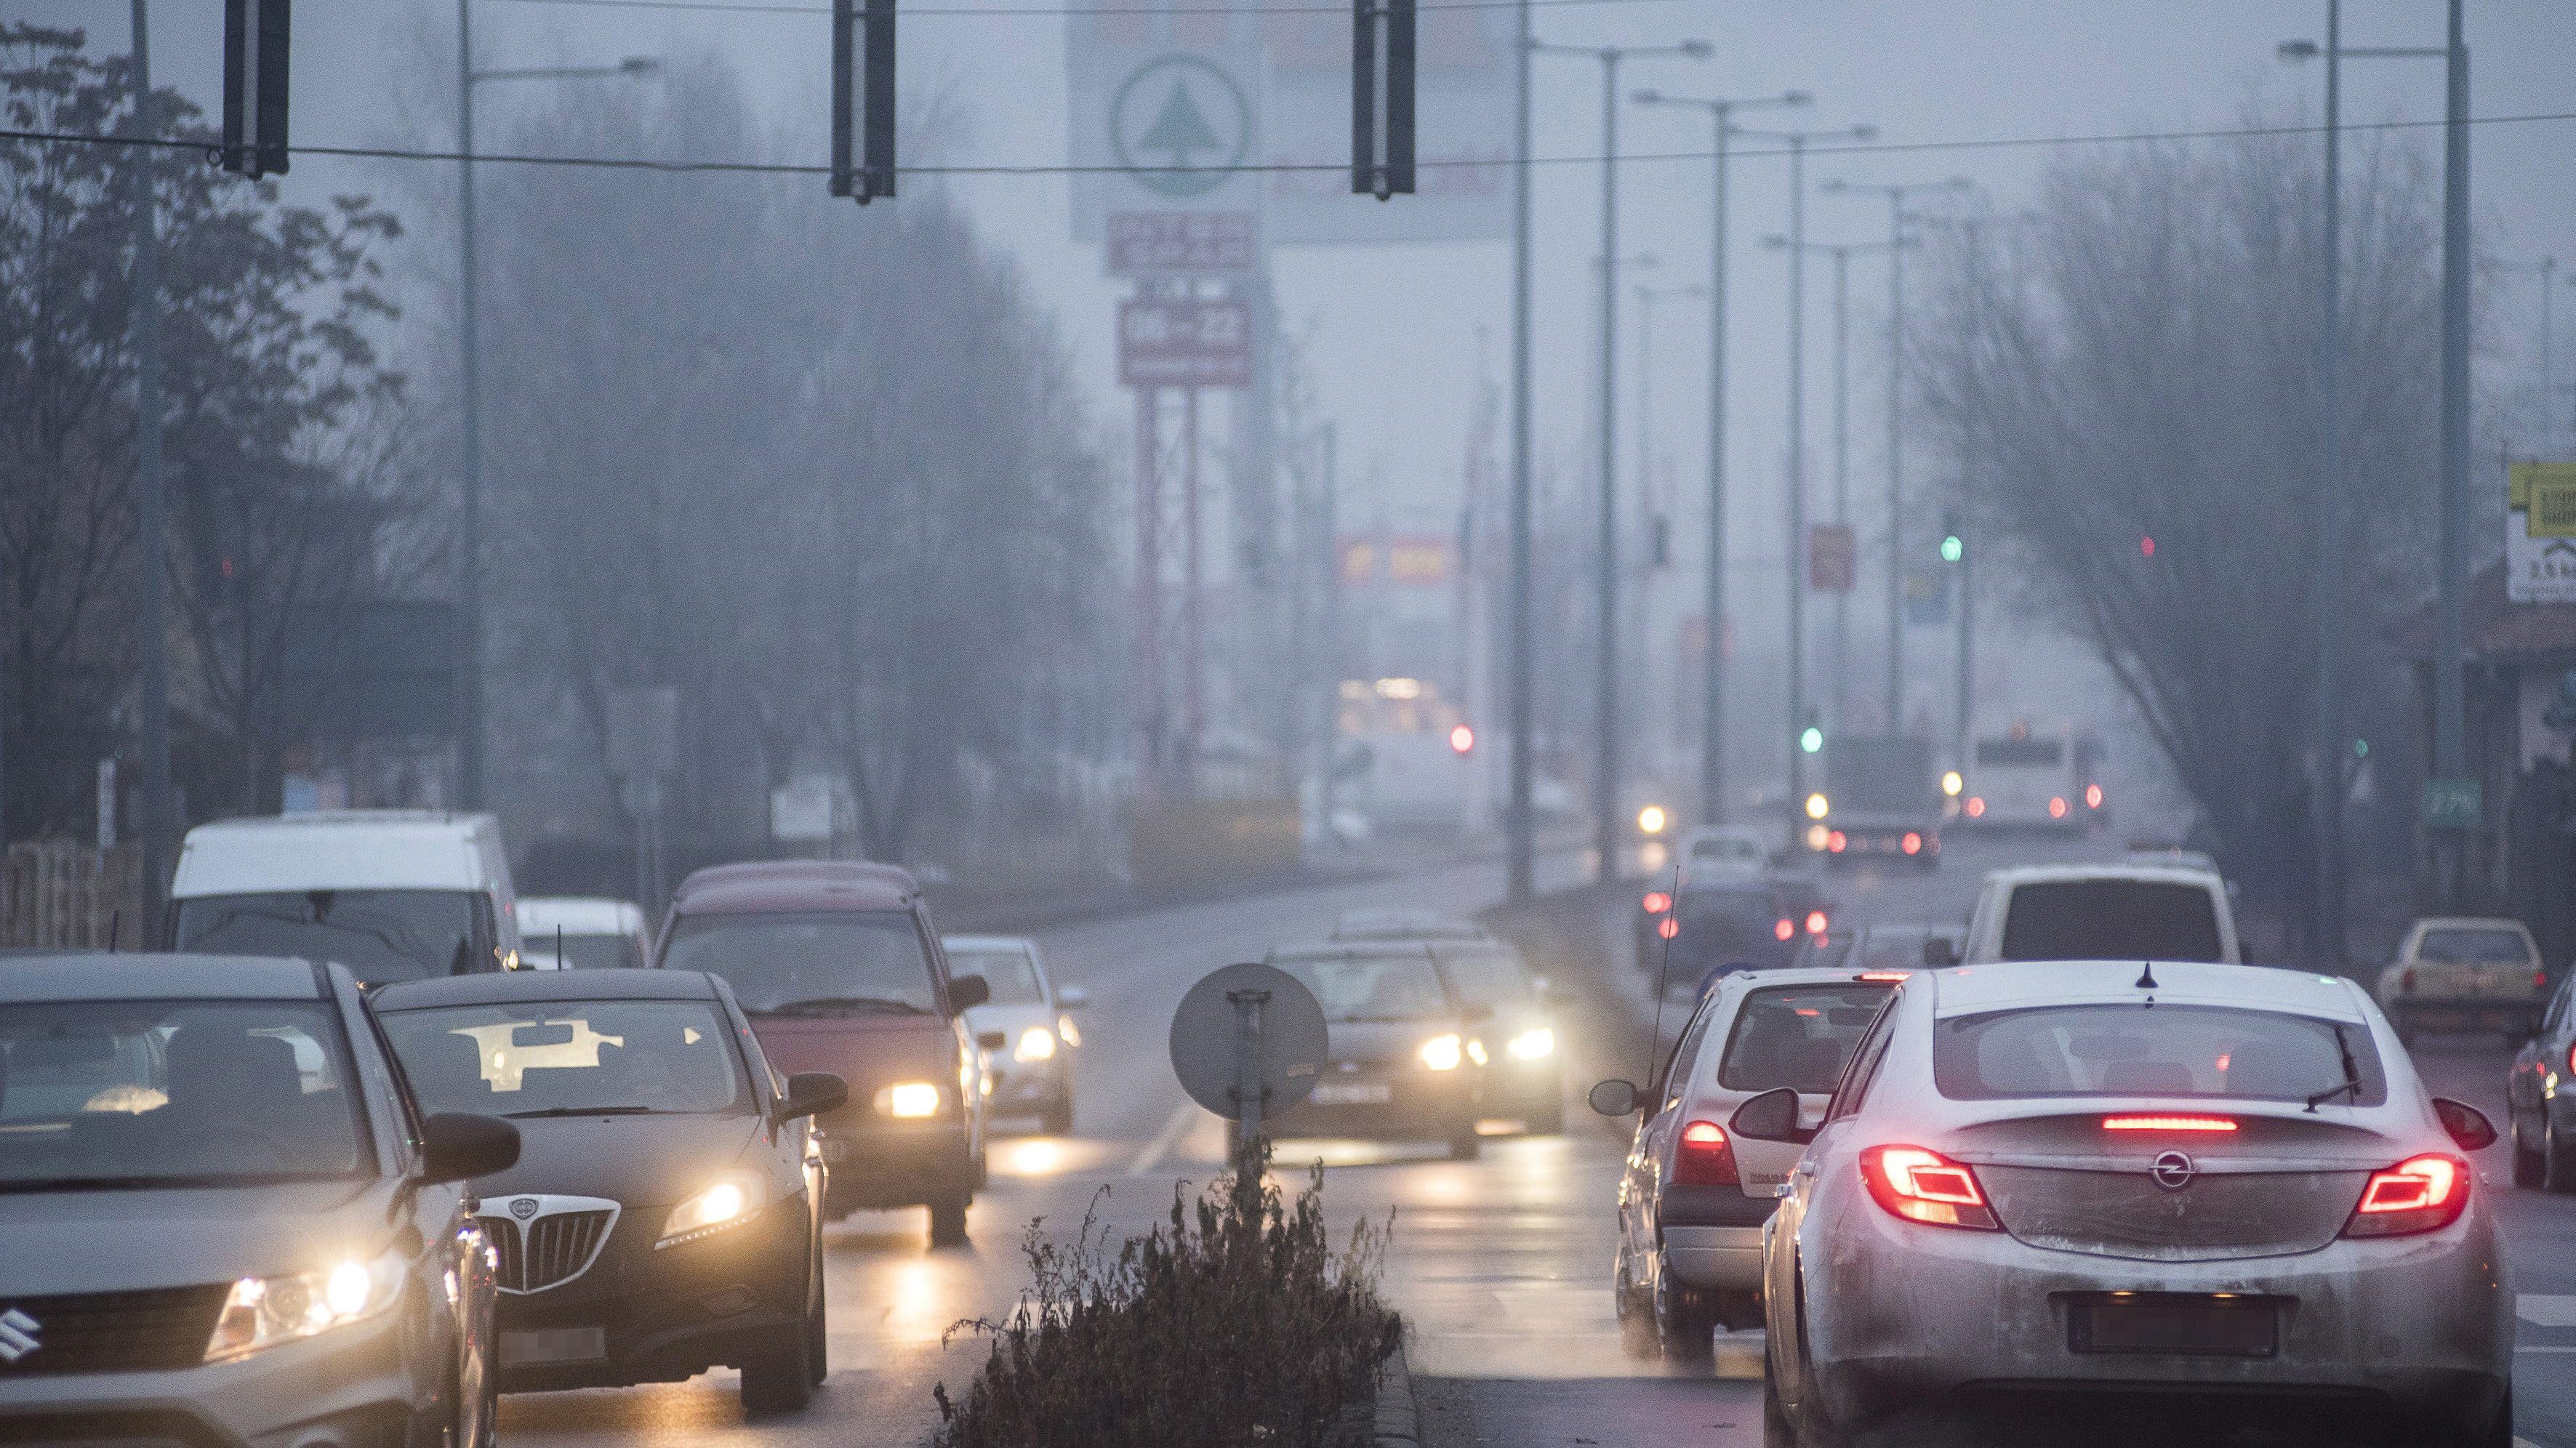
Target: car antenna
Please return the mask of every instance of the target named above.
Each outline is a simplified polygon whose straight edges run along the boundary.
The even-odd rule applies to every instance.
[[[557,930],[556,968],[560,970],[568,968],[567,961],[564,951],[564,939],[565,927],[559,919]]]
[[[2153,975],[2151,962],[2142,962],[2142,974],[2134,984],[2137,989],[2152,991],[2160,987]]]
[[[110,935],[107,944],[107,953],[112,954],[117,953],[119,938],[121,931],[121,909],[111,911]]]

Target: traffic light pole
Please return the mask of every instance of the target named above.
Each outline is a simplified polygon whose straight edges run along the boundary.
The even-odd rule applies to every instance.
[[[1971,553],[1962,534],[1962,546],[1958,563],[1959,604],[1958,617],[1954,767],[1967,776],[1973,777],[1970,754],[1973,713],[1973,578]]]
[[[1532,224],[1531,165],[1533,36],[1530,0],[1519,0],[1515,135],[1514,238],[1512,262],[1512,469],[1510,490],[1509,667],[1507,714],[1508,742],[1508,800],[1505,813],[1507,898],[1518,903],[1534,894],[1533,788],[1532,531]]]

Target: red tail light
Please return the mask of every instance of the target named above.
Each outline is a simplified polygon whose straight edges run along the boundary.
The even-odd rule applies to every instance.
[[[1808,913],[1805,922],[1807,931],[1812,935],[1822,935],[1828,930],[1830,922],[1826,913],[1820,909]]]
[[[2411,992],[2417,988],[2417,971],[2410,966],[2401,975],[2401,990]]]
[[[2048,811],[2052,819],[2063,819],[2068,811],[2067,801],[2062,797],[2051,797],[2048,806]]]
[[[1910,856],[1919,854],[1923,846],[1923,838],[1919,832],[1909,831],[1903,835],[1900,843],[1903,853]]]
[[[1683,1127],[1676,1150],[1672,1181],[1679,1185],[1740,1186],[1737,1167],[1730,1141],[1722,1128],[1713,1121],[1695,1120]]]
[[[1853,977],[1856,981],[1866,983],[1902,983],[1910,978],[1910,972],[1893,971],[1889,972],[1863,972]]]
[[[1783,918],[1776,923],[1774,934],[1777,939],[1784,942],[1792,940],[1796,933],[1796,927],[1793,921],[1787,918]]]
[[[2085,797],[2088,808],[2097,809],[2101,808],[2104,800],[2104,792],[2100,784],[2088,784],[2085,793]]]
[[[1649,914],[1660,915],[1671,909],[1673,901],[1669,893],[1660,890],[1647,892],[1642,898],[1642,908]]]
[[[2576,1077],[2576,1045],[2571,1045],[2569,1052],[2569,1072],[2572,1077]]]
[[[2371,1175],[2343,1234],[2347,1237],[2377,1237],[2410,1235],[2438,1230],[2455,1222],[2464,1210],[2469,1192],[2470,1169],[2463,1160],[2440,1154],[2425,1154]]]
[[[1971,818],[1981,817],[1986,811],[1986,805],[1982,797],[1972,797],[1967,800],[1964,811]]]
[[[2212,1133],[2232,1133],[2240,1130],[2238,1121],[2228,1117],[2199,1115],[2153,1114],[2124,1114],[2107,1116],[2102,1120],[2102,1128],[2107,1131]]]
[[[1657,935],[1664,940],[1672,940],[1678,936],[1680,928],[1676,919],[1667,917],[1658,921],[1656,928]]]
[[[1881,1145],[1862,1150],[1859,1164],[1871,1198],[1892,1215],[1917,1223],[1981,1230],[2000,1229],[1971,1169],[1927,1149],[1902,1145]]]
[[[2533,974],[2532,983],[2534,991],[2546,991],[2549,982],[2545,971],[2536,969]]]
[[[1827,846],[1830,853],[1843,853],[1848,848],[1848,838],[1845,832],[1838,830],[1829,832]]]

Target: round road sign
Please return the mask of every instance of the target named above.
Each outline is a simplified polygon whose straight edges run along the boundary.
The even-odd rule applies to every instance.
[[[1193,1101],[1228,1120],[1240,1119],[1236,1106],[1238,1007],[1231,997],[1243,992],[1268,992],[1260,1007],[1260,1067],[1265,1096],[1260,1109],[1265,1121],[1285,1113],[1308,1098],[1327,1055],[1328,1029],[1319,1004],[1309,989],[1286,972],[1256,962],[1224,966],[1193,986],[1175,1010],[1168,1041],[1175,1074]]]

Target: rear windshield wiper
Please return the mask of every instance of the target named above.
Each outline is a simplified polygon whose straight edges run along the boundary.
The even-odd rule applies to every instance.
[[[2347,1039],[2339,1024],[2332,1028],[2346,1078],[2343,1082],[2305,1097],[2305,1109],[2313,1115],[2321,1104],[2339,1095],[2352,1092],[2357,1099],[2363,1083]]]
[[[872,996],[834,996],[795,1000],[758,1008],[746,1008],[746,1013],[754,1015],[805,1015],[828,1014],[849,1011],[874,1011],[908,1014],[930,1014],[924,1007],[908,1001]]]
[[[500,1113],[503,1117],[511,1119],[608,1115],[654,1114],[658,1108],[640,1105],[621,1104],[579,1107],[554,1107],[530,1109]]]

